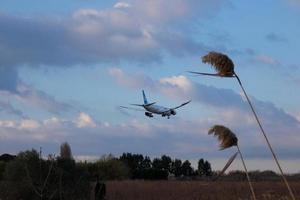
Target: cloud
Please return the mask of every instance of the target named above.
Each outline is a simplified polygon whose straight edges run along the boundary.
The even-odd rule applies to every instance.
[[[283,42],[287,42],[287,39],[284,37],[278,34],[274,33],[270,33],[268,34],[267,34],[265,38],[269,41],[272,42],[278,42],[282,43]]]
[[[159,62],[162,58],[161,53],[166,52],[174,56],[190,54],[195,55],[207,48],[202,43],[198,42],[180,28],[172,25],[177,22],[182,21],[186,22],[180,26],[190,26],[187,22],[190,16],[196,19],[206,16],[209,13],[214,13],[221,9],[225,2],[218,0],[211,1],[203,0],[199,1],[191,0],[185,1],[175,0],[170,3],[162,0],[146,1],[138,1],[134,0],[126,2],[119,2],[115,4],[114,8],[103,10],[98,10],[89,8],[76,10],[71,16],[58,18],[48,17],[42,19],[31,17],[12,16],[3,14],[0,14],[0,30],[1,34],[0,59],[0,66],[6,67],[22,65],[37,66],[43,65],[62,66],[71,66],[86,63],[127,61],[144,62]]]
[[[57,113],[70,107],[68,105],[59,103],[52,97],[44,92],[26,87],[20,94],[20,86],[25,82],[20,79],[18,73],[20,67],[67,67],[79,65],[88,65],[93,63],[120,62],[150,63],[163,61],[163,55],[179,56],[198,55],[207,49],[206,45],[194,39],[191,33],[186,31],[193,21],[214,14],[220,10],[227,1],[215,0],[211,1],[205,0],[190,0],[186,1],[174,0],[172,3],[160,0],[146,1],[129,0],[118,2],[110,9],[96,9],[88,8],[75,10],[71,15],[55,17],[47,16],[41,18],[34,16],[16,16],[0,13],[0,90],[16,94],[15,98],[24,103],[43,107],[48,111]]]
[[[92,118],[87,114],[82,112],[81,112],[77,120],[76,124],[78,128],[89,127],[95,127],[96,125]]]
[[[120,8],[118,9],[128,8],[132,5],[129,4],[124,2],[117,2],[114,6],[114,8]]]
[[[218,151],[218,143],[215,138],[208,135],[207,130],[213,125],[222,122],[232,129],[239,137],[240,146],[248,159],[254,159],[267,160],[271,158],[271,154],[267,150],[264,144],[256,134],[254,126],[251,121],[245,121],[244,113],[231,113],[224,111],[210,116],[210,118],[200,118],[191,120],[175,117],[170,120],[166,120],[146,121],[138,119],[131,119],[125,123],[121,122],[115,124],[92,119],[88,113],[81,113],[73,119],[52,118],[43,120],[0,120],[0,136],[2,143],[1,147],[3,152],[14,152],[31,148],[36,148],[43,147],[44,154],[59,152],[59,145],[63,142],[68,141],[75,156],[87,155],[93,157],[111,153],[115,155],[119,155],[124,152],[142,153],[151,156],[158,156],[165,154],[184,159],[198,159],[203,157],[209,160],[221,159],[228,156],[232,153],[233,149],[225,152]],[[294,133],[293,139],[288,136],[284,136],[284,141],[281,133],[275,141],[272,136],[272,142],[281,159],[297,159],[300,152],[299,145],[299,140]],[[84,126],[78,127],[78,120],[84,121]],[[217,163],[213,167],[215,167],[223,164]],[[257,163],[256,169],[262,167]]]
[[[151,84],[150,90],[153,87],[158,92],[169,97],[182,100],[182,98],[191,98],[194,103],[199,103],[204,106],[211,108],[219,116],[215,122],[220,123],[233,128],[238,131],[249,135],[248,137],[256,133],[260,135],[259,130],[248,105],[243,96],[230,89],[217,88],[213,86],[209,86],[191,81],[186,76],[178,76],[168,77],[155,81],[144,75],[143,80],[149,80]],[[262,101],[252,96],[250,96],[252,102],[267,132],[272,134],[272,141],[279,146],[288,146],[288,143],[296,148],[299,141],[296,133],[300,131],[300,123],[296,117],[275,106],[272,102]],[[128,83],[131,79],[133,82],[138,82],[138,77],[134,75],[128,75],[121,71],[118,72],[123,75],[120,77],[125,77]],[[131,87],[131,84],[124,84],[123,86],[135,89],[136,87]],[[253,143],[260,145],[262,144],[256,139]],[[142,86],[145,87],[146,83]],[[286,150],[282,150],[284,153]],[[283,137],[285,138],[283,142]]]
[[[122,61],[142,63],[162,62],[164,53],[175,56],[197,55],[204,51],[207,47],[200,42],[195,40],[187,33],[181,31],[184,29],[173,26],[173,23],[186,19],[193,15],[195,19],[202,16],[195,15],[196,7],[201,8],[198,13],[204,12],[209,8],[214,8],[224,4],[216,0],[212,3],[209,1],[180,1],[176,0],[170,4],[160,0],[150,1],[137,1],[133,0],[128,2],[119,2],[115,4],[114,8],[104,10],[90,9],[81,9],[74,11],[71,16],[51,17],[37,18],[33,16],[29,17],[15,16],[0,13],[0,90],[16,93],[21,81],[18,75],[18,71],[21,66],[32,67],[46,66],[61,67],[73,66],[84,64],[113,62],[116,63]],[[52,108],[51,97],[45,93],[40,91],[31,91],[31,94],[25,97],[23,92],[23,100],[32,98],[26,103],[33,102],[39,105],[44,104],[48,110],[55,111],[56,107],[64,108],[57,105]],[[189,23],[184,23],[184,26],[189,26]],[[38,96],[42,98],[34,98]]]
[[[21,105],[28,107],[32,109],[37,109],[40,111],[46,111],[46,112],[58,115],[70,111],[76,112],[78,110],[71,105],[67,103],[61,102],[55,99],[55,98],[40,90],[38,90],[20,81],[15,91],[10,91],[0,90],[0,95],[1,99],[0,104],[0,110],[9,114],[22,118],[28,118],[30,115],[30,113],[26,113],[20,108],[16,108],[9,102],[16,102]]]
[[[254,57],[254,61],[264,64],[271,66],[280,66],[281,64],[278,60],[270,56],[264,55],[258,55]]]
[[[34,120],[22,120],[20,124],[20,127],[18,127],[22,130],[25,130],[30,129],[28,130],[32,129],[36,129],[40,127],[40,126],[39,122],[38,122]]]
[[[27,118],[29,117],[20,110],[15,108],[14,107],[9,101],[5,100],[1,100],[0,103],[0,112],[4,112],[9,115],[13,115],[21,118]],[[0,95],[1,97],[1,92]]]

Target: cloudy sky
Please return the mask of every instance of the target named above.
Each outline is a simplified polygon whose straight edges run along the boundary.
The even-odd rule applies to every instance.
[[[207,129],[216,124],[224,124],[237,134],[241,148],[251,169],[276,169],[270,153],[238,85],[235,80],[188,75],[187,70],[213,72],[209,65],[201,63],[201,57],[212,50],[226,53],[234,60],[236,73],[240,76],[253,102],[265,129],[286,172],[300,172],[300,109],[299,105],[300,67],[299,59],[300,45],[300,3],[296,0],[255,0],[251,1],[205,0],[126,0],[122,1],[78,0],[16,0],[0,0],[0,153],[16,153],[22,150],[43,147],[44,154],[57,153],[62,142],[69,141],[75,157],[83,159],[95,159],[104,154],[112,153],[117,156],[124,152],[142,153],[154,157],[164,154],[183,159],[196,160],[202,157],[212,162],[213,169],[219,169],[230,155],[234,153],[234,149],[219,151],[216,139],[207,135]],[[178,110],[178,115],[168,119],[157,116],[151,119],[145,117],[143,112],[120,110],[117,106],[132,103],[142,103],[141,89],[145,90],[149,101],[155,101],[162,105],[173,107],[187,100],[192,99],[190,104]],[[238,159],[232,169],[242,167]]]

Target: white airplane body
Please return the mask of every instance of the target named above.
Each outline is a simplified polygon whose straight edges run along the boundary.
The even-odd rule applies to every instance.
[[[145,114],[146,116],[152,118],[154,113],[162,116],[162,117],[166,117],[165,116],[169,119],[171,115],[176,115],[176,111],[175,110],[191,102],[191,100],[184,103],[178,106],[173,108],[169,108],[157,105],[156,104],[155,106],[156,102],[150,103],[148,103],[146,96],[143,89],[143,91],[142,91],[144,102],[144,104],[131,104],[131,105],[143,107],[147,112],[145,112]],[[128,107],[122,106],[121,106],[121,108],[131,109],[133,109]],[[134,110],[136,110],[135,108]],[[139,111],[141,111],[140,109]]]

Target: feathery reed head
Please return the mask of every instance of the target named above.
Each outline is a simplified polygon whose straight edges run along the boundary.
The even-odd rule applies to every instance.
[[[206,55],[202,57],[202,62],[204,63],[208,63],[212,65],[218,73],[219,75],[224,76],[233,76],[234,74],[234,64],[232,60],[226,55],[221,53],[212,51],[213,52],[210,52]]]
[[[218,139],[220,142],[220,150],[221,150],[232,147],[237,145],[238,139],[234,133],[228,128],[224,126],[220,125],[215,125],[209,129],[208,134],[212,134],[216,137],[218,137]]]

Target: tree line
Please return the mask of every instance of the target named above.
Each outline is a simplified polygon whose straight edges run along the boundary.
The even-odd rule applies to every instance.
[[[118,157],[115,157],[111,155],[103,156],[98,160],[94,162],[81,161],[77,162],[73,159],[71,148],[68,143],[63,143],[60,148],[60,156],[50,155],[46,158],[42,156],[42,152],[34,149],[21,152],[15,155],[4,154],[0,156],[0,199],[60,199],[86,199],[90,192],[92,183],[98,180],[104,181],[109,180],[140,179],[149,180],[166,180],[170,177],[178,178],[182,177],[211,176],[212,172],[210,163],[207,160],[199,159],[198,168],[194,169],[188,160],[182,161],[179,159],[171,159],[170,156],[164,155],[159,158],[150,159],[150,157],[141,154],[125,153]]]
[[[52,199],[56,200],[67,199],[87,199],[90,194],[91,188],[91,184],[98,180],[104,181],[109,180],[141,179],[146,180],[187,180],[211,180],[219,173],[212,170],[211,165],[208,161],[202,158],[198,160],[196,169],[193,168],[189,160],[173,159],[169,156],[165,155],[152,159],[148,156],[140,154],[128,153],[123,153],[120,157],[115,157],[111,155],[103,156],[98,160],[94,162],[90,162],[84,161],[76,162],[72,155],[71,148],[68,143],[62,143],[60,150],[60,156],[50,155],[46,158],[42,156],[42,152],[33,149],[18,153],[18,155],[14,155],[4,154],[0,156],[0,199],[4,199],[8,200],[13,199]],[[249,174],[254,181],[266,180],[278,180],[280,177],[275,173],[271,171],[253,171]],[[242,181],[246,179],[246,174],[242,171],[231,171],[226,175],[219,178],[218,180]],[[296,180],[300,179],[299,173],[287,178]]]

